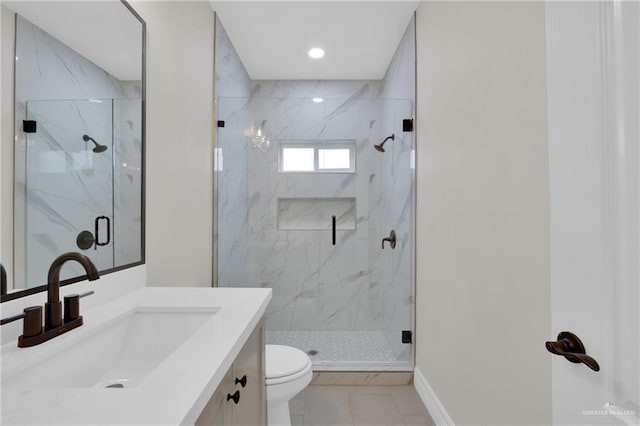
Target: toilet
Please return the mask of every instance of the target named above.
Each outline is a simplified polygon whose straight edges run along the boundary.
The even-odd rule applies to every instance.
[[[265,353],[266,387],[267,410],[268,426],[291,426],[289,407],[289,401],[309,384],[312,378],[312,362],[306,353],[296,348],[282,345],[266,345]]]

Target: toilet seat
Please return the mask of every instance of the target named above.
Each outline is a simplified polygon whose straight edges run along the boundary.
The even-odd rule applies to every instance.
[[[312,364],[306,353],[296,348],[280,345],[266,345],[265,356],[265,367],[266,385],[273,385],[293,381],[305,375],[311,370]]]

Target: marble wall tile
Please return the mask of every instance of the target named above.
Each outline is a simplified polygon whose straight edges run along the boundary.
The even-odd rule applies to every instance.
[[[142,216],[141,212],[142,192],[142,142],[141,138],[142,130],[142,117],[141,86],[139,82],[123,83],[123,91],[129,92],[132,99],[118,99],[113,101],[114,133],[113,143],[114,157],[114,199],[114,224],[113,231],[114,265],[123,265],[140,261],[142,253]]]
[[[334,88],[330,83],[261,81],[253,83],[251,110],[253,121],[260,124],[264,133],[272,143],[268,148],[249,150],[250,164],[249,192],[252,203],[250,209],[251,247],[251,263],[260,263],[262,267],[253,270],[252,281],[274,288],[274,298],[269,312],[268,327],[281,330],[292,329],[377,329],[382,323],[380,292],[370,283],[367,251],[362,249],[369,241],[368,216],[369,179],[368,166],[375,123],[380,120],[379,101],[371,96],[379,94],[380,82],[337,82]],[[356,230],[337,230],[337,244],[332,246],[330,230],[277,230],[278,198],[326,198],[347,197],[356,199]],[[278,142],[283,141],[320,141],[337,139],[356,141],[356,173],[315,174],[313,173],[278,173]],[[324,97],[324,103],[313,103],[309,95]],[[343,94],[344,98],[330,97],[326,94]],[[256,94],[273,96],[256,98]]]
[[[215,93],[216,97],[215,112],[218,120],[225,120],[225,126],[217,128],[215,146],[217,161],[215,165],[214,192],[215,190],[214,237],[217,275],[215,279],[218,286],[227,286],[244,287],[255,285],[249,279],[249,206],[251,201],[248,194],[249,145],[246,134],[250,125],[249,97],[250,93],[250,79],[220,20],[216,16],[215,75]]]
[[[252,82],[251,87],[251,95],[256,98],[280,98],[284,99],[291,98],[305,99],[310,100],[315,97],[330,98],[345,100],[352,98],[356,99],[373,98],[375,99],[381,95],[382,87],[381,81],[373,80],[366,81],[354,80],[297,80],[293,81],[285,80],[257,80]]]
[[[59,254],[69,251],[80,251],[76,244],[76,237],[81,230],[94,231],[94,220],[98,215],[112,217],[112,206],[113,188],[112,184],[113,162],[111,110],[111,102],[96,103],[85,101],[28,101],[27,106],[27,117],[38,121],[38,132],[27,136],[29,147],[27,151],[26,178],[28,185],[26,189],[27,209],[26,222],[27,236],[27,283],[41,285],[45,283],[49,265]],[[113,267],[113,252],[110,246],[107,250],[86,250],[87,254],[100,270]],[[82,134],[88,131],[100,143],[109,143],[109,149],[102,153],[93,153],[89,145],[82,140]],[[76,275],[82,270],[75,265],[63,271],[65,277]]]
[[[120,81],[74,51],[22,17],[18,14],[16,30],[16,55],[18,59],[16,63],[16,76],[19,76],[15,90],[17,100],[50,100],[73,99],[109,99],[122,97],[122,90]]]
[[[276,215],[277,217],[277,229],[282,230],[331,230],[333,222],[332,216],[335,217],[335,225],[337,230],[356,230],[356,219],[355,198],[351,197],[329,198],[331,197],[317,198],[293,198],[279,197]]]
[[[251,81],[225,29],[218,17],[216,15],[215,26],[215,94],[216,98],[248,98],[251,93]]]
[[[248,213],[249,209],[248,184],[248,148],[244,134],[248,121],[248,111],[246,107],[246,99],[238,99],[234,98],[218,102],[218,117],[225,120],[225,127],[217,130],[216,146],[220,161],[215,172],[216,199],[215,212],[216,228],[218,285],[223,286],[249,286],[247,267],[249,252],[249,222]]]

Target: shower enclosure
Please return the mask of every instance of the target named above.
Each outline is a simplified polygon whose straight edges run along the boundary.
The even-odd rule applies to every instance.
[[[80,251],[91,259],[99,270],[107,270],[140,257],[140,244],[130,241],[129,234],[138,235],[139,224],[130,219],[132,210],[140,206],[129,193],[139,191],[139,170],[140,158],[136,148],[120,142],[131,140],[137,129],[141,106],[141,99],[83,99],[79,100],[31,100],[25,102],[23,129],[25,148],[16,150],[16,187],[19,195],[16,200],[16,230],[25,237],[16,240],[25,245],[16,252],[16,280],[26,283],[27,288],[45,284],[50,263],[58,254],[70,251]],[[63,270],[62,278],[83,275],[82,267],[71,264]]]
[[[273,289],[273,298],[267,313],[266,343],[285,344],[300,348],[310,355],[316,370],[411,370],[413,361],[411,338],[413,315],[413,283],[414,135],[409,126],[413,113],[412,99],[386,99],[381,97],[380,82],[344,83],[339,94],[327,96],[320,102],[310,96],[261,96],[276,91],[278,82],[256,82],[249,98],[216,98],[216,110],[218,122],[215,157],[215,280],[219,287],[268,287]],[[383,153],[373,147],[393,134],[395,138],[386,140]],[[395,248],[382,240],[389,237],[392,231],[395,235]]]

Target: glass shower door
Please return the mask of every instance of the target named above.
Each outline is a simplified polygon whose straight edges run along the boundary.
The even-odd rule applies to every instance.
[[[25,250],[27,287],[45,284],[49,265],[60,254],[70,251],[78,251],[88,256],[100,270],[112,268],[114,263],[112,234],[113,226],[113,123],[112,100],[71,100],[67,101],[28,101],[26,108],[27,120],[36,122],[36,130],[32,133],[26,133],[26,172],[25,189],[26,197]],[[79,266],[71,263],[62,270],[62,279],[83,274]]]
[[[382,207],[382,213],[379,218],[376,243],[380,243],[380,262],[382,266],[381,277],[383,284],[383,296],[384,316],[383,333],[393,355],[393,364],[410,364],[413,359],[413,328],[414,218],[414,187],[415,183],[414,148],[414,132],[405,128],[404,120],[410,120],[414,115],[412,101],[407,99],[383,99],[381,103],[382,119],[381,131],[377,144],[386,139],[383,152],[373,148],[372,154],[380,164],[380,178],[377,183],[377,189],[382,195],[377,201]],[[383,250],[381,243],[385,238]],[[395,249],[391,244],[395,241]]]
[[[413,263],[413,170],[412,166],[413,132],[403,132],[403,119],[412,118],[412,102],[408,100],[394,100],[375,98],[356,99],[325,99],[324,106],[322,143],[319,149],[319,166],[322,178],[324,216],[328,223],[335,215],[335,225],[321,236],[319,307],[321,321],[316,328],[321,335],[319,355],[311,356],[316,370],[406,370],[412,367]],[[395,138],[386,140],[383,152],[373,147],[393,134]],[[322,152],[335,163],[322,165]],[[394,249],[390,242],[392,231],[395,236]],[[347,156],[353,156],[353,164],[347,161]],[[343,112],[346,104],[350,106],[349,111]]]

